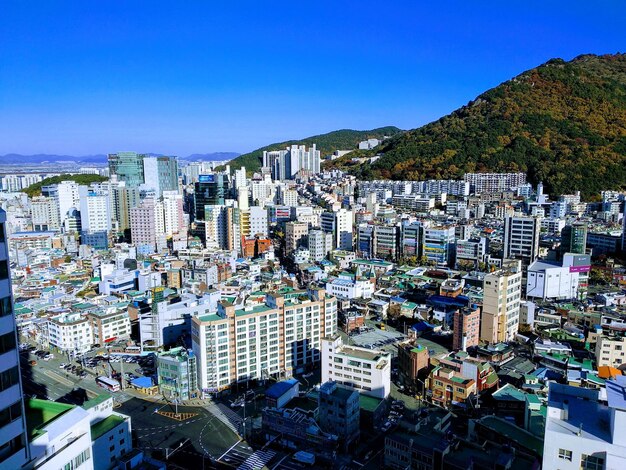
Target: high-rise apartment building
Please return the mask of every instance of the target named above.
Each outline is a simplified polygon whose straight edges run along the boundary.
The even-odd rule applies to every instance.
[[[316,149],[315,143],[308,150],[303,146],[292,145],[284,150],[272,151],[263,151],[263,166],[270,169],[271,175],[274,180],[280,180],[293,179],[300,171],[312,174],[320,173],[320,151]]]
[[[145,182],[143,161],[145,156],[142,154],[138,154],[135,152],[118,152],[117,154],[108,154],[109,175],[117,175],[119,181],[125,182],[128,187],[137,187],[141,185]]]
[[[27,432],[20,371],[17,330],[13,308],[7,238],[5,229],[6,217],[4,210],[0,209],[0,359],[0,468],[19,468],[28,461],[27,440]]]
[[[353,231],[354,223],[353,212],[342,208],[335,212],[326,212],[322,213],[320,218],[322,230],[333,234],[334,240],[334,247],[338,249],[351,251],[353,248]]]
[[[186,233],[187,229],[184,216],[183,207],[183,196],[176,191],[162,191],[162,201],[164,213],[164,228],[166,236],[171,236],[178,233]]]
[[[86,186],[79,186],[79,209],[81,213],[81,227],[83,232],[93,233],[102,232],[109,232],[111,229],[111,221],[109,199],[109,195],[106,193],[97,192]]]
[[[155,190],[157,197],[161,197],[164,191],[178,191],[178,162],[176,157],[163,156],[157,157],[151,157],[145,156],[143,159],[143,166],[145,186]]]
[[[79,199],[78,184],[73,181],[63,181],[55,185],[43,186],[42,189],[42,196],[53,197],[57,202],[60,224],[62,224],[71,208],[79,209]]]
[[[511,260],[504,260],[502,269],[486,275],[483,282],[483,303],[480,328],[480,339],[492,344],[513,340],[519,328],[519,321],[521,294],[521,286],[522,276],[521,261]]]
[[[290,376],[320,362],[321,337],[337,333],[337,304],[335,298],[327,295],[323,289],[311,289],[307,291],[296,291],[287,289],[281,294],[266,293],[264,302],[248,305],[238,309],[227,301],[220,302],[216,313],[209,313],[192,318],[191,334],[193,350],[198,359],[198,370],[199,386],[202,390],[213,392],[227,389],[237,382],[264,378]]]
[[[133,187],[128,187],[123,184],[121,184],[115,189],[117,205],[117,214],[118,230],[122,232],[125,230],[130,229],[130,210],[140,204],[140,192],[139,188]]]
[[[470,182],[470,191],[475,194],[500,192],[507,191],[520,186],[526,184],[526,173],[521,172],[519,173],[466,173],[464,177],[465,182]]]
[[[374,254],[376,258],[381,258],[385,259],[396,260],[400,251],[400,227],[395,225],[374,225]]]
[[[130,220],[131,238],[134,245],[148,251],[163,248],[165,244],[165,231],[163,203],[153,198],[146,198],[136,207],[130,209]]]
[[[504,228],[504,246],[503,259],[518,259],[522,261],[523,265],[527,266],[538,258],[539,250],[539,237],[541,225],[541,219],[534,217],[506,217]]]

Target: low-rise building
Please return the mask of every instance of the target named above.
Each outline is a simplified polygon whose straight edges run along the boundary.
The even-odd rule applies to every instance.
[[[160,394],[172,398],[183,400],[188,400],[196,395],[198,391],[197,372],[196,357],[193,352],[181,347],[177,347],[157,355],[157,377]]]
[[[426,371],[429,365],[429,355],[428,348],[422,345],[414,343],[412,340],[397,344],[398,352],[398,371],[401,382],[406,386],[415,388],[420,371]]]
[[[436,367],[430,374],[426,383],[427,387],[431,392],[431,400],[445,407],[455,404],[462,404],[476,395],[477,391],[475,380],[463,377],[460,373],[445,367]]]
[[[88,351],[94,343],[93,331],[89,320],[87,316],[77,312],[68,312],[63,314],[55,315],[47,320],[48,344],[52,347],[57,349],[61,352],[75,355],[84,353]]]
[[[364,394],[380,398],[386,398],[390,392],[391,355],[387,352],[345,345],[340,336],[322,338],[322,372],[321,381],[326,382],[331,380]]]
[[[359,394],[356,390],[343,387],[335,382],[330,381],[322,384],[319,391],[319,406],[318,410],[320,426],[324,431],[338,435],[340,445],[347,451],[358,440],[360,433],[360,411]]]

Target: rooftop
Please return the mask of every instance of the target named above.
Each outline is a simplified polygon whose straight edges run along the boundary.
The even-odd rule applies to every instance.
[[[43,429],[46,425],[65,413],[75,408],[74,405],[63,404],[46,400],[32,399],[27,399],[25,403],[26,420],[28,433],[31,439],[44,432]]]
[[[113,414],[108,417],[96,423],[91,426],[91,436],[93,442],[100,437],[116,427],[125,421],[125,419],[119,416]]]
[[[383,400],[378,398],[362,394],[359,394],[359,404],[361,409],[372,412],[376,410],[381,404]]]

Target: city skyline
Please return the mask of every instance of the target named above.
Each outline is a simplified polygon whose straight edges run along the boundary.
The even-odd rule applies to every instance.
[[[109,7],[71,5],[62,10],[54,6],[8,5],[3,14],[6,26],[0,32],[2,68],[0,75],[0,153],[90,155],[125,149],[183,155],[199,152],[235,151],[243,153],[273,142],[302,138],[343,128],[369,129],[392,124],[403,129],[416,128],[456,109],[486,90],[556,56],[568,60],[583,53],[613,53],[624,49],[623,31],[626,24],[615,3],[601,10],[575,4],[543,6],[541,11],[527,11],[516,5],[498,8],[444,5],[421,7],[403,2],[385,10],[363,3],[359,9],[319,3],[315,5],[266,9],[253,3],[233,9],[196,4],[177,10],[157,5],[148,11],[139,4]]]

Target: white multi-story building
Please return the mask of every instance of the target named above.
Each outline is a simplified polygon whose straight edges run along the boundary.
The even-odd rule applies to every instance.
[[[308,244],[311,261],[321,261],[326,258],[328,254],[333,248],[333,238],[331,233],[328,233],[321,230],[310,230],[308,233]]]
[[[20,468],[29,459],[27,431],[24,408],[19,359],[17,330],[13,306],[6,229],[6,212],[0,208],[0,378],[0,414],[2,418],[0,422],[0,468]]]
[[[320,172],[320,151],[316,149],[315,143],[308,150],[303,146],[292,145],[284,150],[272,151],[263,151],[263,166],[269,168],[273,179],[280,180],[292,179],[301,171],[315,174]]]
[[[51,317],[47,321],[47,326],[48,342],[50,346],[56,348],[64,353],[68,353],[73,355],[82,354],[90,350],[94,343],[93,332],[91,325],[87,316],[75,312],[70,313],[65,313]]]
[[[465,181],[470,183],[471,192],[475,194],[501,192],[510,190],[526,184],[526,173],[521,172],[519,173],[466,173],[464,177]]]
[[[626,467],[626,377],[620,375],[614,380],[606,381],[607,406],[599,402],[599,390],[570,386],[551,382],[549,387],[548,406],[545,430],[542,468],[568,470],[590,469],[597,470],[618,470]]]
[[[249,216],[250,236],[252,237],[256,235],[259,235],[263,237],[267,237],[268,233],[268,222],[267,211],[265,208],[258,206],[251,206],[249,209]]]
[[[312,367],[320,361],[321,337],[337,333],[337,305],[335,297],[326,295],[323,289],[312,289],[308,291],[294,291],[288,289],[280,295],[266,293],[265,302],[247,305],[243,308],[238,308],[227,302],[220,302],[216,313],[208,313],[192,319],[192,343],[194,352],[198,358],[198,377],[201,390],[212,392],[228,389],[233,383],[255,379],[287,377]]]
[[[60,222],[63,222],[71,208],[79,208],[80,203],[79,192],[79,185],[73,181],[63,181],[54,188],[54,194],[58,201],[59,215]],[[44,188],[42,188],[42,195],[44,192]]]
[[[109,295],[135,289],[136,287],[137,272],[125,269],[116,269],[105,275],[101,275],[101,279],[99,283],[99,292],[103,295]]]
[[[545,218],[541,220],[541,229],[545,230],[548,233],[559,233],[560,235],[561,230],[565,227],[566,223],[565,219],[551,218]]]
[[[330,380],[334,381],[365,395],[383,399],[389,395],[391,388],[391,356],[389,352],[368,349],[354,346],[344,345],[339,335],[322,339],[322,363],[321,382],[325,383]]]
[[[187,231],[183,209],[183,196],[176,191],[164,191],[162,201],[164,216],[164,232],[166,236],[171,236],[178,233],[186,233]]]
[[[334,241],[334,248],[351,251],[353,248],[353,227],[354,225],[353,212],[342,208],[335,212],[325,212],[321,214],[321,228],[326,232],[333,233]]]
[[[480,339],[491,344],[513,340],[519,328],[522,272],[520,261],[506,260],[503,264],[503,269],[487,274],[483,282],[483,304],[481,316],[481,324]]]
[[[288,255],[294,252],[300,245],[305,245],[303,243],[306,239],[308,235],[308,224],[299,222],[287,222],[285,225],[285,253]]]
[[[539,238],[541,223],[541,219],[533,217],[506,217],[504,228],[504,248],[503,259],[518,259],[522,260],[523,264],[528,265],[537,259],[539,252]]]
[[[117,339],[125,339],[130,338],[131,332],[131,325],[129,316],[127,310],[119,311],[97,311],[89,312],[88,317],[92,331],[93,337],[93,343],[103,345]]]
[[[246,171],[245,167],[243,165],[240,169],[236,169],[234,172],[234,185],[235,189],[237,189],[242,188],[247,186]]]
[[[216,299],[214,295],[206,295],[201,297],[191,294],[184,294],[180,302],[170,303],[160,298],[159,294],[163,292],[163,288],[156,287],[153,291],[153,297],[151,310],[139,314],[140,336],[141,345],[143,350],[155,350],[163,346],[175,344],[181,335],[189,333],[192,318],[208,314],[215,311],[216,305]]]
[[[105,193],[99,193],[86,186],[79,186],[79,192],[80,204],[79,208],[81,216],[81,230],[88,233],[107,232],[111,231],[111,218],[109,200],[109,195]]]
[[[595,352],[597,367],[607,366],[612,367],[621,368],[623,364],[626,364],[626,336],[610,331],[611,334],[602,334],[597,337]]]
[[[526,296],[530,298],[536,298],[556,300],[575,299],[579,298],[579,287],[586,288],[591,262],[589,255],[566,253],[562,262],[556,262],[540,260],[535,261],[528,267],[526,289]]]
[[[49,197],[36,197],[31,200],[31,219],[34,232],[35,231],[57,230],[61,227],[59,216],[58,204],[56,199]]]
[[[368,299],[372,298],[374,291],[374,284],[367,279],[354,278],[344,274],[340,274],[338,278],[332,280],[326,283],[326,289],[328,293],[335,296],[340,299],[352,299],[361,298]]]

